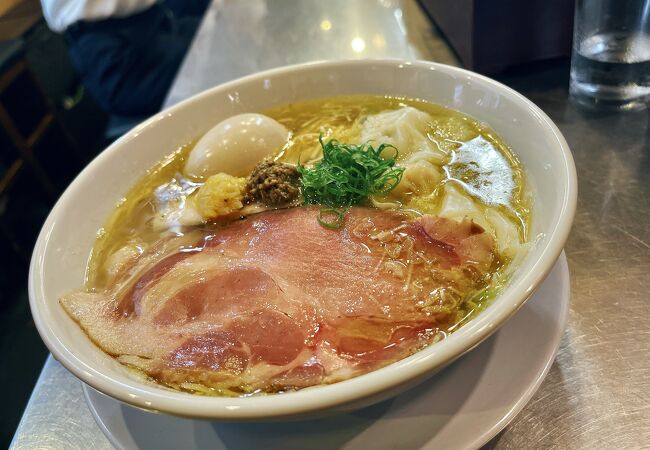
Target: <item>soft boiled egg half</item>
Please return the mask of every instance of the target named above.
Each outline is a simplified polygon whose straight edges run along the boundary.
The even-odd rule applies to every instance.
[[[195,179],[204,180],[212,175],[222,172],[234,176],[247,176],[258,162],[279,150],[290,138],[290,131],[280,123],[269,117],[261,114],[248,113],[233,116],[218,123],[201,138],[192,150],[185,165],[185,173]]]

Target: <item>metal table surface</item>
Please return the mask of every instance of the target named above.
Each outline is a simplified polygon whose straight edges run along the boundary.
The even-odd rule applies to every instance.
[[[579,175],[578,210],[573,230],[565,249],[570,263],[572,290],[570,321],[554,365],[534,398],[509,426],[485,447],[499,449],[546,448],[595,449],[606,448],[650,448],[650,114],[646,111],[634,113],[600,113],[583,111],[567,100],[567,63],[542,63],[498,78],[534,100],[559,126],[572,148]],[[166,102],[167,106],[215,84],[263,69],[310,60],[383,56],[422,59],[457,64],[455,57],[413,0],[327,0],[246,0],[215,1],[207,13]],[[89,414],[79,381],[49,356],[11,445],[15,449],[49,448],[100,449],[111,447]]]

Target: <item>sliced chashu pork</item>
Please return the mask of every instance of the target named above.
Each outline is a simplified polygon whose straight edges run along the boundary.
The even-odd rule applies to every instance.
[[[381,367],[417,351],[459,319],[453,311],[440,307],[443,302],[458,302],[464,291],[479,288],[493,261],[493,239],[476,224],[426,216],[414,220],[402,213],[352,207],[346,214],[343,228],[336,230],[324,228],[317,221],[318,209],[301,207],[263,213],[219,227],[206,227],[189,236],[163,240],[141,255],[128,270],[124,270],[108,291],[95,294],[80,290],[61,297],[61,304],[98,346],[125,364],[138,368],[154,379],[169,386],[193,390],[208,388],[217,394],[235,394],[262,391],[272,392],[338,381]],[[186,246],[191,237],[195,245]]]

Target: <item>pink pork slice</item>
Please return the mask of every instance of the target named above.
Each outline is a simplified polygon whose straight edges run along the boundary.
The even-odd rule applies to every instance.
[[[426,299],[446,285],[470,286],[477,273],[485,273],[492,264],[494,241],[483,229],[469,221],[457,222],[428,215],[414,220],[403,213],[351,207],[340,230],[331,230],[317,223],[318,208],[302,207],[263,213],[225,225],[201,228],[199,242],[187,248],[187,236],[152,246],[103,293],[76,291],[62,297],[60,304],[98,346],[124,364],[138,368],[154,380],[179,389],[205,391],[219,395],[237,395],[255,392],[276,392],[339,381],[377,369],[416,352],[456,321],[456,314],[431,312]]]

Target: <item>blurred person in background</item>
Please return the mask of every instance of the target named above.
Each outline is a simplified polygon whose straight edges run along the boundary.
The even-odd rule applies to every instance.
[[[49,27],[55,32],[63,33],[68,44],[70,56],[86,87],[104,110],[113,115],[136,116],[149,115],[159,110],[171,85],[210,0],[41,0],[44,15]]]

